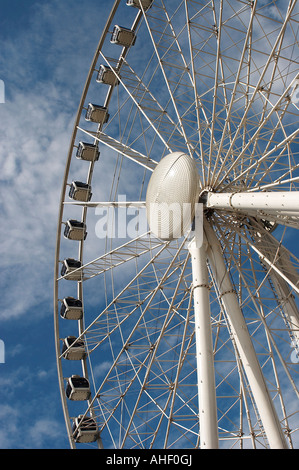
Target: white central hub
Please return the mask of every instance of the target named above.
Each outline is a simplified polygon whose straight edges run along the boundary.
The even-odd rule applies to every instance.
[[[150,229],[158,238],[165,240],[171,240],[183,236],[190,226],[194,218],[195,210],[195,205],[198,201],[199,193],[199,180],[197,168],[195,161],[188,155],[182,152],[174,152],[164,157],[159,163],[152,174],[148,187],[146,197],[146,202],[147,218]]]

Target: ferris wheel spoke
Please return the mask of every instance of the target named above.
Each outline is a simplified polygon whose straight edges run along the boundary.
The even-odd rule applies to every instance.
[[[132,288],[137,279],[148,267],[162,252],[167,246],[167,244],[163,244],[156,254],[153,254],[151,260],[145,264],[138,274],[131,280],[107,306],[91,323],[89,323],[81,333],[73,344],[75,344],[82,339],[88,334],[89,338],[88,354],[90,354],[101,345],[102,342],[109,339],[114,332],[119,329],[123,322],[124,322],[133,314],[140,308],[140,305],[152,298],[153,292],[149,292],[142,302],[134,302],[136,301],[127,302],[128,306],[131,302],[132,306],[131,311],[126,310],[125,315],[122,315],[121,319],[114,315],[115,304],[119,301],[126,292]],[[107,323],[106,316],[110,316],[111,318],[115,318],[115,322],[111,321],[111,325],[107,333],[106,327],[102,328],[102,325]],[[110,269],[114,269],[112,265]],[[64,353],[68,352],[68,349],[64,352]],[[155,293],[156,293],[155,289],[153,288]]]
[[[290,106],[286,98],[289,94],[292,87],[294,86],[292,82],[284,91],[276,103],[272,107],[271,111],[265,116],[258,127],[255,131],[252,136],[247,142],[245,146],[239,154],[235,159],[230,168],[230,171],[236,167],[244,158],[244,156],[250,147],[256,142],[265,126],[272,116],[281,105],[283,101],[287,102],[286,106]],[[289,143],[297,134],[298,130],[289,136],[285,136],[284,140],[280,143],[274,148],[267,152],[260,158],[258,162],[254,162],[239,175],[238,178],[239,179],[243,177],[246,171],[247,176],[252,167],[259,168],[259,164],[271,155],[274,151],[278,149],[284,145]],[[226,179],[227,174],[223,174],[225,175],[220,180],[218,184],[221,185],[222,181]],[[220,174],[224,166],[220,166],[219,173]],[[227,155],[230,156],[230,150],[228,150]],[[234,136],[237,137],[237,132]],[[250,159],[252,158],[250,155]],[[272,141],[272,139],[269,140]]]
[[[188,303],[186,319],[184,327],[184,333],[183,331],[181,346],[179,354],[178,362],[178,366],[174,383],[173,387],[173,391],[169,408],[169,416],[173,416],[175,409],[175,399],[178,394],[179,383],[179,379],[186,356],[191,346],[191,342],[193,338],[193,335],[188,338],[188,327],[192,300],[192,296],[189,296],[189,301]],[[167,427],[165,433],[164,448],[167,448],[168,442],[170,436],[171,422],[172,421],[168,420]]]
[[[271,246],[267,245],[267,241],[269,242],[270,238],[263,237],[260,241],[257,237],[256,239],[259,243],[257,245],[252,241],[247,238],[247,241],[250,246],[257,254],[260,257],[261,261],[267,265],[268,269],[273,269],[277,275],[281,278],[299,295],[298,279],[298,275],[294,276],[295,272],[296,272],[294,266],[290,260],[290,254],[286,249],[281,247],[278,243],[271,243]],[[288,263],[283,263],[283,256],[288,256]],[[298,267],[298,260],[295,261]]]
[[[99,275],[109,270],[128,262],[137,257],[144,255],[157,248],[164,246],[165,242],[152,238],[149,232],[140,236],[121,245],[98,257],[93,260],[86,263],[80,267],[73,270],[73,274],[79,275],[81,274],[82,281],[85,281],[91,278]],[[63,276],[58,279],[59,280],[63,279]]]
[[[284,188],[292,187],[290,186],[296,187],[295,182],[296,184],[299,180],[299,176],[294,176],[291,178],[286,178],[286,176],[290,173],[289,169],[288,171],[275,180],[273,183],[265,184],[260,185],[258,182],[256,186],[255,186],[248,189],[248,192],[261,191],[269,189],[279,187]],[[299,166],[299,165],[296,165],[292,168],[292,172],[298,170]]]
[[[115,152],[120,154],[140,165],[152,171],[155,167],[157,163],[153,160],[143,155],[126,145],[109,136],[102,132],[95,134],[88,131],[78,126],[78,130],[79,130],[92,137],[97,141],[105,145],[115,151]]]
[[[216,165],[215,168],[218,174],[217,180],[218,180],[217,186],[219,186],[227,176],[220,177],[225,165],[232,155],[234,145],[239,137],[241,129],[243,129],[251,109],[258,94],[263,87],[263,81],[269,70],[269,68],[274,57],[277,57],[277,49],[284,36],[286,27],[293,11],[295,3],[291,1],[285,18],[283,22],[274,44],[271,44],[271,51],[263,68],[260,72],[257,82],[254,86],[253,93],[241,118],[232,140],[226,153],[226,157],[224,161],[220,166]],[[234,168],[241,159],[245,152],[256,138],[265,124],[271,117],[286,96],[288,96],[291,89],[291,85],[284,87],[284,91],[278,100],[276,104],[264,119],[260,123],[253,136],[242,150],[241,154],[235,159],[230,168]],[[248,26],[248,32],[244,42],[244,48],[242,54],[234,88],[231,99],[229,110],[229,119],[232,112],[237,89],[239,85],[239,78],[243,64],[252,25],[255,15],[255,8],[256,2],[254,2],[254,6],[252,9],[252,14],[250,22]],[[219,160],[223,145],[224,139],[226,132],[227,121],[226,121],[219,149],[217,160]]]
[[[149,283],[147,270],[155,260],[159,260],[161,253],[167,249],[167,243],[164,243],[160,249],[155,253],[153,253],[151,259],[142,268],[106,307],[92,322],[87,325],[77,338],[73,345],[85,337],[87,337],[88,349],[88,355],[92,354],[105,340],[109,340],[111,336],[117,332],[121,331],[122,325],[132,316],[142,307],[143,309],[142,314],[138,319],[135,328],[137,328],[144,315],[150,307],[154,308],[152,303],[160,289],[161,284],[169,277],[173,276],[177,271],[181,269],[181,261],[176,266],[174,261],[167,264],[167,273],[163,273],[162,280],[153,275],[150,285]],[[137,289],[142,289],[139,280],[143,275],[147,281],[146,284],[145,295],[137,301],[135,299]],[[107,332],[107,320],[109,318],[109,328]],[[179,254],[184,244],[177,251]],[[148,339],[148,344],[151,340],[149,334]],[[124,305],[124,311],[122,311],[122,305]],[[165,266],[165,262],[161,263]],[[64,353],[68,352],[67,349]]]
[[[145,292],[144,297],[138,301],[135,300],[136,291],[137,289],[136,280],[143,276],[148,276],[147,271],[149,266],[161,253],[165,248],[165,244],[162,249],[152,257],[150,262],[145,265],[138,274],[138,276],[134,277],[126,286],[110,303],[92,323],[88,325],[82,335],[88,335],[91,339],[89,349],[89,353],[91,353],[100,346],[102,342],[103,342],[115,334],[115,332],[122,332],[121,327],[125,328],[127,323],[131,316],[137,312],[142,306],[142,314],[138,319],[135,328],[139,327],[140,322],[143,318],[149,308],[154,308],[154,301],[156,296],[159,291],[160,281],[157,283],[155,279],[151,282],[151,290]],[[107,315],[110,319],[110,327],[107,333],[104,327],[104,333],[101,333],[101,326],[107,322]],[[172,277],[181,266],[174,266],[169,275]],[[148,335],[148,344],[150,344],[150,335]],[[124,304],[124,312],[121,310]],[[140,281],[138,286],[141,290]]]
[[[212,109],[211,124],[211,137],[209,153],[209,157],[208,159],[210,163],[209,168],[208,181],[211,181],[212,178],[210,173],[212,169],[211,163],[213,154],[215,147],[215,142],[214,138],[216,119],[216,113],[218,105],[218,101],[219,77],[219,71],[224,69],[221,66],[221,41],[222,23],[223,3],[221,0],[220,4],[219,23],[215,16],[215,5],[213,10],[215,21],[215,31],[217,44],[216,48],[215,67],[215,73],[214,92],[214,97]],[[227,119],[228,123],[230,121]]]
[[[186,17],[190,19],[187,23],[189,42],[189,48],[191,72],[191,79],[193,84],[194,94],[195,110],[196,120],[198,131],[199,146],[201,158],[200,160],[201,170],[201,176],[203,187],[205,187],[207,183],[206,170],[204,162],[204,154],[202,142],[202,133],[203,131],[201,123],[200,114],[200,108],[203,109],[200,101],[199,94],[196,77],[195,56],[192,31],[190,10],[187,1],[185,0]],[[207,117],[205,120],[206,124],[208,124]]]
[[[277,298],[280,305],[283,311],[285,320],[287,321],[288,326],[291,340],[296,344],[297,342],[299,345],[299,311],[291,292],[287,282],[282,279],[278,274],[270,271],[270,276],[275,289]]]
[[[279,304],[281,305],[284,312],[285,318],[289,326],[290,335],[298,339],[299,329],[299,312],[292,295],[292,289],[295,289],[298,295],[298,274],[299,260],[293,257],[289,251],[284,247],[273,237],[268,233],[263,233],[263,236],[255,234],[254,238],[255,244],[249,241],[249,244],[254,251],[254,245],[257,245],[257,252],[263,264],[266,263],[266,265],[274,286]]]
[[[148,116],[151,116],[152,121],[158,123],[157,127],[162,134],[166,133],[168,139],[172,138],[176,133],[180,138],[184,137],[178,124],[176,124],[171,115],[167,111],[171,98],[169,97],[168,102],[162,105],[151,89],[152,87],[154,90],[154,85],[151,87],[155,72],[152,76],[146,83],[145,78],[147,70],[153,61],[154,52],[143,75],[144,76],[140,78],[127,60],[124,60],[124,64],[125,68],[122,73],[124,83],[128,83],[128,87],[142,108],[147,112]],[[159,66],[159,64],[154,66],[156,73]]]
[[[131,96],[135,97],[133,101],[136,106],[136,113],[142,109],[144,110],[144,114],[140,113],[144,118],[145,116],[148,124],[148,128],[152,128],[158,131],[157,137],[166,135],[166,139],[168,140],[170,135],[177,133],[181,136],[180,130],[167,111],[168,104],[164,105],[161,104],[151,90],[151,82],[155,74],[146,82],[146,70],[143,77],[140,78],[128,61],[124,57],[121,76],[114,72],[119,82],[127,92],[127,98],[122,105],[123,108],[130,100]],[[109,67],[113,70],[111,60],[102,54],[102,56]],[[149,68],[153,60],[152,57],[149,61],[147,68]],[[147,129],[143,129],[142,134],[145,136]]]
[[[245,259],[249,257],[250,263],[252,266],[251,272],[255,280],[246,291],[252,300],[252,295],[256,298],[261,298],[260,290],[265,288],[265,282],[269,285],[270,293],[260,305],[260,311],[266,310],[266,299],[270,296],[275,302],[273,309],[265,317],[269,315],[275,319],[274,324],[278,322],[278,318],[281,317],[282,322],[280,326],[281,331],[286,331],[287,337],[290,341],[296,344],[298,340],[299,324],[299,314],[297,305],[292,294],[293,286],[296,287],[298,276],[298,260],[291,256],[287,249],[257,223],[252,221],[250,226],[248,226],[249,234],[246,235],[243,230],[236,229],[240,239],[247,245]],[[253,266],[253,261],[250,254],[252,249],[258,256],[258,261],[264,269],[263,279],[255,278],[255,272],[257,272],[257,268]],[[240,261],[235,263],[236,268],[240,276],[244,278],[240,267],[245,264]],[[226,245],[226,249],[230,252],[230,250],[223,234],[222,239]],[[279,350],[276,354],[280,355]],[[233,253],[228,256],[232,257]]]
[[[284,110],[282,105],[278,107],[271,103],[272,92],[273,90],[273,99],[275,99],[275,93],[274,88],[277,81],[276,74],[279,78],[277,79],[282,81],[280,82],[285,82],[285,78],[280,71],[278,64],[278,59],[281,55],[283,42],[285,33],[281,38],[279,43],[277,47],[276,56],[277,60],[274,61],[272,69],[271,76],[269,82],[266,87],[262,87],[259,91],[259,94],[262,101],[264,103],[262,112],[260,116],[260,123],[263,123],[268,109],[268,106],[276,111],[277,123],[273,128],[271,137],[268,143],[265,148],[264,153],[267,153],[272,141],[275,137],[275,134],[281,129],[285,137],[288,136],[283,126],[282,119],[285,115],[288,108],[288,104],[291,100],[290,95],[287,95]],[[249,166],[253,160],[254,162],[255,155],[258,145],[258,139],[256,139],[256,143],[254,144],[253,149],[251,153],[251,160],[249,163]],[[267,41],[267,35],[265,32],[265,38]],[[272,45],[268,40],[270,47]],[[278,111],[281,111],[279,116]],[[254,174],[251,178],[254,179]],[[243,148],[246,146],[244,144]]]
[[[158,27],[157,23],[152,27],[150,26],[149,17],[145,17],[145,21],[152,44],[155,53],[174,109],[175,115],[187,149],[192,157],[194,150],[194,144],[191,143],[185,127],[188,120],[188,114],[194,110],[191,107],[193,103],[193,99],[190,101],[189,93],[193,93],[192,78],[190,74],[188,65],[186,61],[180,45],[179,39],[172,24],[172,19],[162,1],[162,7],[165,18]],[[176,79],[170,79],[170,73],[175,71]],[[168,43],[166,49],[164,43],[162,47],[162,38]],[[179,90],[181,85],[184,85],[184,94]],[[199,143],[196,141],[195,146]]]
[[[142,314],[139,318],[134,328],[129,330],[125,328],[123,330],[124,334],[127,338],[124,337],[122,341],[124,346],[117,356],[114,363],[111,367],[110,371],[107,375],[107,377],[104,381],[102,387],[108,380],[108,384],[112,380],[111,384],[113,385],[113,376],[115,368],[117,369],[119,364],[121,375],[121,362],[119,363],[122,354],[126,354],[128,362],[131,366],[134,375],[133,379],[128,383],[130,388],[134,382],[139,382],[139,374],[134,372],[140,362],[137,354],[136,359],[131,355],[130,350],[134,351],[134,341],[138,343],[136,343],[137,350],[141,337],[138,341],[138,337],[134,340],[134,335],[141,329],[142,330],[143,319],[153,302],[155,296],[159,290],[160,282],[167,280],[168,276],[172,277],[174,273],[179,267],[179,265],[171,269],[171,265],[166,270],[168,274],[165,273],[153,293],[149,291],[150,296],[149,301],[142,304],[143,306]],[[158,348],[160,342],[163,338],[163,334],[159,331],[159,336],[156,341],[154,348],[150,347],[152,343],[151,336],[152,334],[149,327],[149,333],[150,335],[146,341],[147,345],[145,351],[149,351],[151,357],[147,356],[151,363],[155,360],[155,362],[158,366],[156,378],[160,381],[159,376],[164,377],[163,367],[159,373],[159,362],[155,356],[155,352]],[[164,332],[168,328],[168,324],[176,313],[172,311],[173,309],[171,304],[168,309],[169,314],[165,318],[163,330]],[[143,361],[141,366],[149,371],[152,369],[149,367],[147,361]],[[117,408],[122,402],[118,400],[118,404],[113,407],[113,413],[115,413]],[[96,395],[102,394],[103,397],[104,390],[99,389]],[[145,392],[142,385],[140,393],[140,399],[138,403],[141,399],[141,394]],[[179,277],[178,285],[180,285],[180,279],[182,278],[184,269]],[[133,421],[135,414],[133,411],[131,418],[131,422]],[[120,390],[124,390],[120,382],[119,384]],[[127,392],[122,394],[122,398],[125,398]],[[150,391],[150,384],[146,389]],[[151,394],[147,395],[150,399]],[[147,379],[145,377],[144,382],[145,383]],[[129,391],[129,387],[125,390]],[[156,402],[154,398],[152,402]],[[141,342],[140,344],[139,351],[141,347]],[[152,378],[149,383],[154,379]],[[167,382],[166,384],[165,383],[167,389]],[[173,305],[174,298],[172,302]],[[125,346],[128,345],[128,348]],[[120,328],[121,323],[119,325]],[[155,390],[154,386],[153,390]]]
[[[273,158],[273,154],[275,154],[280,149],[280,153],[275,157],[274,155],[275,163],[277,163],[283,157],[285,153],[288,149],[288,145],[295,140],[299,133],[299,129],[296,129],[294,132],[278,143],[271,149],[260,157],[241,173],[236,177],[236,181],[240,180],[250,173],[252,169],[256,169],[259,166],[264,162]],[[266,172],[267,176],[268,174],[267,168],[260,176],[259,174],[260,180],[256,181],[258,185],[264,178]]]
[[[162,134],[160,132],[157,125],[156,125],[146,112],[146,108],[145,110],[139,103],[137,99],[126,84],[125,83],[119,75],[119,81],[121,85],[133,102],[140,113],[146,120],[153,130],[154,132],[169,151],[171,151],[171,150],[167,142],[164,138]],[[110,68],[110,63],[106,57],[102,55],[105,61]]]
[[[216,176],[215,172],[217,169],[220,175],[223,167],[226,163],[228,158],[230,158],[230,152],[237,138],[237,131],[234,136],[233,139],[231,139],[229,148],[226,154],[226,158],[225,159],[220,166],[220,169],[218,170],[218,162],[220,161],[221,155],[223,151],[224,141],[226,137],[227,128],[230,121],[232,117],[233,107],[235,100],[239,83],[241,73],[244,62],[250,36],[251,36],[251,32],[253,21],[255,17],[256,6],[257,6],[255,1],[251,8],[251,12],[246,35],[244,41],[243,49],[239,61],[239,65],[238,69],[236,73],[234,86],[232,92],[226,119],[224,125],[221,140],[219,144],[219,149],[216,158],[214,166],[214,171],[210,180],[214,181]],[[242,120],[238,127],[239,130],[242,125]]]
[[[147,368],[139,393],[139,397],[137,401],[129,423],[127,427],[127,431],[124,437],[123,444],[127,438],[128,438],[134,418],[141,411],[139,404],[141,400],[142,394],[146,394],[150,403],[154,404],[156,408],[156,412],[161,411],[161,417],[158,422],[156,430],[162,425],[163,418],[167,418],[168,422],[170,417],[166,411],[171,400],[173,405],[173,401],[175,384],[172,384],[169,379],[171,373],[174,367],[170,361],[170,369],[168,371],[164,364],[167,363],[167,355],[164,349],[166,344],[163,336],[168,336],[169,327],[172,323],[177,314],[174,309],[174,302],[176,294],[172,298],[166,314],[165,315],[164,322],[157,338],[155,342],[155,346],[152,351],[152,356]],[[188,259],[186,259],[183,267],[176,283],[175,294],[177,293],[183,278]],[[155,391],[161,389],[161,397],[165,397],[163,408],[159,404],[160,398]],[[152,436],[151,447],[156,439],[156,433]],[[180,395],[178,393],[176,397],[180,399]],[[184,344],[184,340],[182,340],[182,348]],[[183,403],[185,399],[181,398]],[[174,421],[175,419],[174,415],[172,415]]]

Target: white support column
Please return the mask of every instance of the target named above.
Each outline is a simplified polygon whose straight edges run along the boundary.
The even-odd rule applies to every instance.
[[[283,448],[288,448],[273,404],[266,385],[264,377],[253,346],[248,329],[228,272],[222,254],[220,245],[213,230],[209,224],[205,221],[204,228],[205,234],[208,244],[207,255],[215,280],[217,284],[235,342],[238,351],[258,410],[270,447],[274,449]]]
[[[299,213],[299,192],[295,191],[285,192],[265,192],[261,191],[259,192],[250,192],[228,193],[215,193],[209,192],[207,195],[206,207],[208,208],[229,210],[238,209],[242,211],[251,210],[262,211],[260,210],[269,211],[275,211],[291,213],[294,215]]]
[[[197,247],[195,239],[189,244],[189,250],[192,262],[193,286],[195,325],[197,370],[198,376],[199,411],[200,427],[200,445],[202,449],[218,449],[218,431],[214,365],[211,321],[209,295],[209,279],[207,267],[206,245]]]

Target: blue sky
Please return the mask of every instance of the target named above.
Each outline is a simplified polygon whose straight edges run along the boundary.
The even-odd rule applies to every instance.
[[[0,21],[0,78],[5,84],[5,103],[0,103],[0,124],[1,146],[0,154],[1,204],[1,284],[0,337],[5,345],[5,363],[0,365],[0,448],[18,449],[23,448],[69,448],[62,412],[58,387],[54,343],[53,318],[53,275],[56,228],[59,200],[65,162],[75,114],[89,67],[99,38],[113,1],[80,0],[1,0]]]

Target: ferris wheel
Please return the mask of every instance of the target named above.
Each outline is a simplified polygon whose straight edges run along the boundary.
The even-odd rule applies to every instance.
[[[297,232],[299,225],[299,153],[298,134],[299,89],[298,6],[296,0],[115,0],[96,50],[78,109],[65,170],[58,220],[54,295],[57,366],[62,403],[70,447],[129,448],[299,448],[298,366],[299,333]]]

